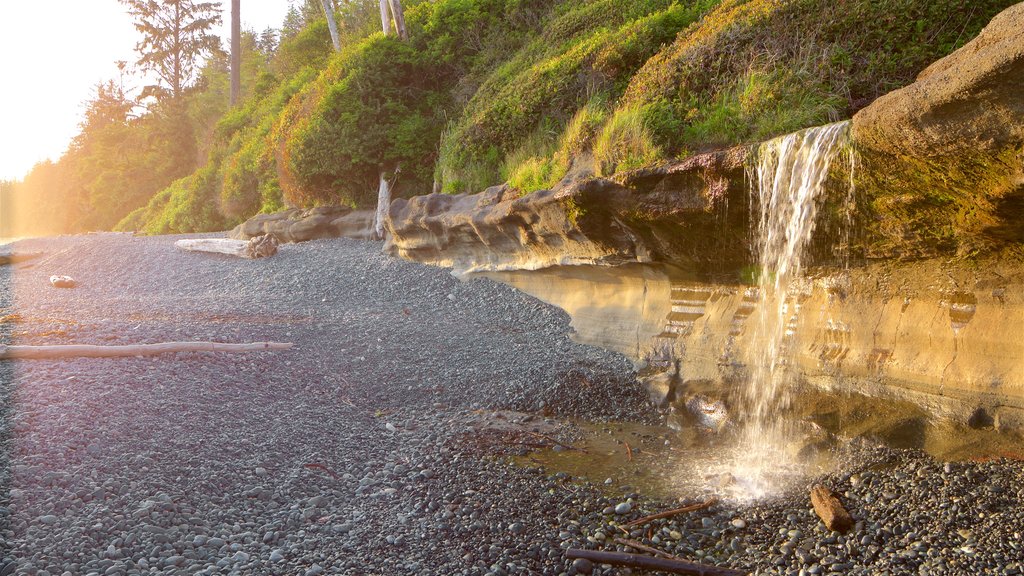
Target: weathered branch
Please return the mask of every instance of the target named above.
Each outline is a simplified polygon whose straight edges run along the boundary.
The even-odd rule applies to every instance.
[[[612,540],[616,543],[641,551],[645,552],[664,558],[675,559],[675,557],[661,550],[643,544],[634,540],[617,537]]]
[[[578,451],[586,454],[590,453],[586,449],[567,444],[564,443],[548,435],[526,430],[524,432],[535,437],[543,439],[548,441],[567,450]]]
[[[703,503],[696,504],[683,507],[648,516],[623,524],[624,527],[633,527],[647,523],[654,520],[671,517],[679,514],[702,510],[708,508],[718,502],[717,499],[713,498]]]
[[[43,255],[41,252],[33,252],[31,253],[22,253],[0,254],[0,266],[16,264],[22,262],[37,258]]]
[[[237,344],[210,342],[168,342],[166,343],[115,346],[85,345],[19,346],[0,346],[0,360],[19,359],[101,358],[147,356],[181,352],[214,352],[237,353],[260,351],[275,351],[291,349],[293,343],[258,342]]]
[[[598,563],[609,564],[634,568],[641,568],[694,576],[744,576],[749,573],[744,571],[690,562],[677,559],[660,558],[620,552],[612,552],[572,549],[568,549],[565,556],[570,559],[582,558]]]

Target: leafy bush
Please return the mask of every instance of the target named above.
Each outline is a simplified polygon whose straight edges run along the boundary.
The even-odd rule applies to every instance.
[[[648,121],[648,116],[642,107],[619,109],[604,126],[594,145],[594,155],[601,175],[608,175],[656,163],[664,159],[663,150],[656,144],[654,134]]]
[[[220,174],[215,165],[209,165],[188,176],[176,181],[153,198],[147,206],[131,213],[116,226],[117,230],[140,230],[147,234],[170,234],[192,232],[220,231],[230,227],[235,223],[224,218],[218,210],[218,201]]]
[[[761,140],[818,124],[846,118],[881,95],[911,82],[921,69],[971,39],[989,19],[1012,2],[1005,0],[943,0],[936,2],[910,0],[723,0],[717,7],[678,36],[674,43],[646,62],[630,81],[620,106],[627,108],[667,101],[677,106],[676,120],[682,128],[681,136],[665,150],[673,155],[696,149]]]
[[[428,190],[442,121],[438,115],[444,108],[446,97],[442,89],[444,79],[413,46],[394,37],[377,34],[337,55],[323,74],[294,98],[285,109],[275,131],[278,166],[284,195],[289,202],[300,205],[346,201],[361,205],[373,204],[379,174],[400,168],[402,175],[395,192]]]

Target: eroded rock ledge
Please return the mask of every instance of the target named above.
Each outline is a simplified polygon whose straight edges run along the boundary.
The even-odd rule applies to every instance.
[[[475,195],[432,195],[396,200],[389,207],[389,240],[384,248],[388,253],[415,261],[451,267],[458,272],[539,268],[570,264],[620,264],[630,262],[670,261],[689,264],[696,269],[737,264],[747,259],[745,239],[730,232],[747,227],[743,175],[746,147],[695,156],[669,165],[624,174],[618,181],[598,178],[564,182],[554,189],[524,195],[508,186],[497,186]]]
[[[346,237],[360,239],[368,239],[372,237],[373,212],[367,210],[357,211],[346,207],[334,206],[325,206],[305,210],[297,209],[290,209],[270,214],[259,214],[234,228],[229,234],[230,238],[246,240],[255,237],[269,234],[275,236],[280,242],[300,242],[323,238]]]

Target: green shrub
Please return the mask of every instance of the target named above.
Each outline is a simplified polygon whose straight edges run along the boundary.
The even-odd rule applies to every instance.
[[[657,163],[664,159],[663,151],[657,144],[643,108],[620,108],[604,126],[594,145],[594,156],[601,175],[609,175]]]
[[[413,46],[394,37],[377,34],[337,55],[323,74],[292,99],[281,116],[274,134],[281,185],[286,199],[297,206],[349,201],[359,205],[372,205],[376,200],[376,188],[380,172],[401,169],[401,176],[394,193],[398,195],[429,190],[440,130],[441,118],[447,99],[443,89],[445,79]]]
[[[519,148],[506,156],[502,170],[502,176],[513,187],[524,192],[528,192],[553,187],[564,175],[566,171],[557,168],[552,158],[557,144],[557,131],[549,127],[542,126],[523,142]]]
[[[556,160],[568,169],[573,159],[587,152],[592,148],[594,140],[598,134],[607,117],[607,109],[603,98],[598,97],[593,99],[585,106],[577,111],[567,125],[560,139]]]
[[[254,135],[236,152],[225,159],[222,169],[222,181],[220,193],[220,208],[223,215],[230,219],[244,219],[262,210],[267,203],[276,207],[280,205],[280,191],[268,136],[265,132]]]
[[[681,140],[669,148],[670,153],[761,140],[818,124],[846,118],[878,96],[909,83],[923,67],[968,41],[989,19],[1012,2],[1008,0],[942,0],[935,2],[904,0],[723,0],[716,8],[677,36],[677,40],[646,62],[631,79],[620,104],[624,109],[666,101],[679,108],[676,118],[682,123]]]
[[[115,229],[122,230],[137,230],[147,234],[170,234],[218,231],[227,229],[237,222],[225,219],[218,210],[218,200],[220,175],[216,165],[209,164],[191,175],[178,180],[152,198],[147,206],[132,212],[117,225]]]

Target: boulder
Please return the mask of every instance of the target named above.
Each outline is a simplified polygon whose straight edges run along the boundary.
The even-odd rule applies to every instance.
[[[745,189],[742,178],[745,147],[695,156],[669,165],[626,173],[615,181],[601,178],[568,179],[554,189],[524,194],[506,185],[492,187],[478,194],[454,196],[439,194],[396,200],[390,206],[388,223],[389,239],[385,247],[387,253],[415,261],[452,267],[458,272],[539,269],[555,265],[608,264],[662,260],[702,268],[728,261],[742,261],[747,249],[741,235],[729,233],[734,228],[746,229]]]
[[[373,212],[369,210],[356,211],[347,207],[335,206],[324,206],[304,210],[298,209],[291,209],[271,214],[258,214],[235,228],[229,234],[229,238],[245,240],[264,235],[272,235],[282,242],[294,243],[323,238],[345,237],[359,239],[370,239],[373,235]]]
[[[868,254],[877,257],[920,257],[954,252],[969,254],[992,248],[1000,243],[1024,241],[1024,227],[1019,224],[1024,213],[1024,3],[1012,6],[995,17],[979,36],[952,54],[927,67],[911,85],[881,97],[854,117],[851,135],[863,161],[857,171],[857,181],[870,200]]]

